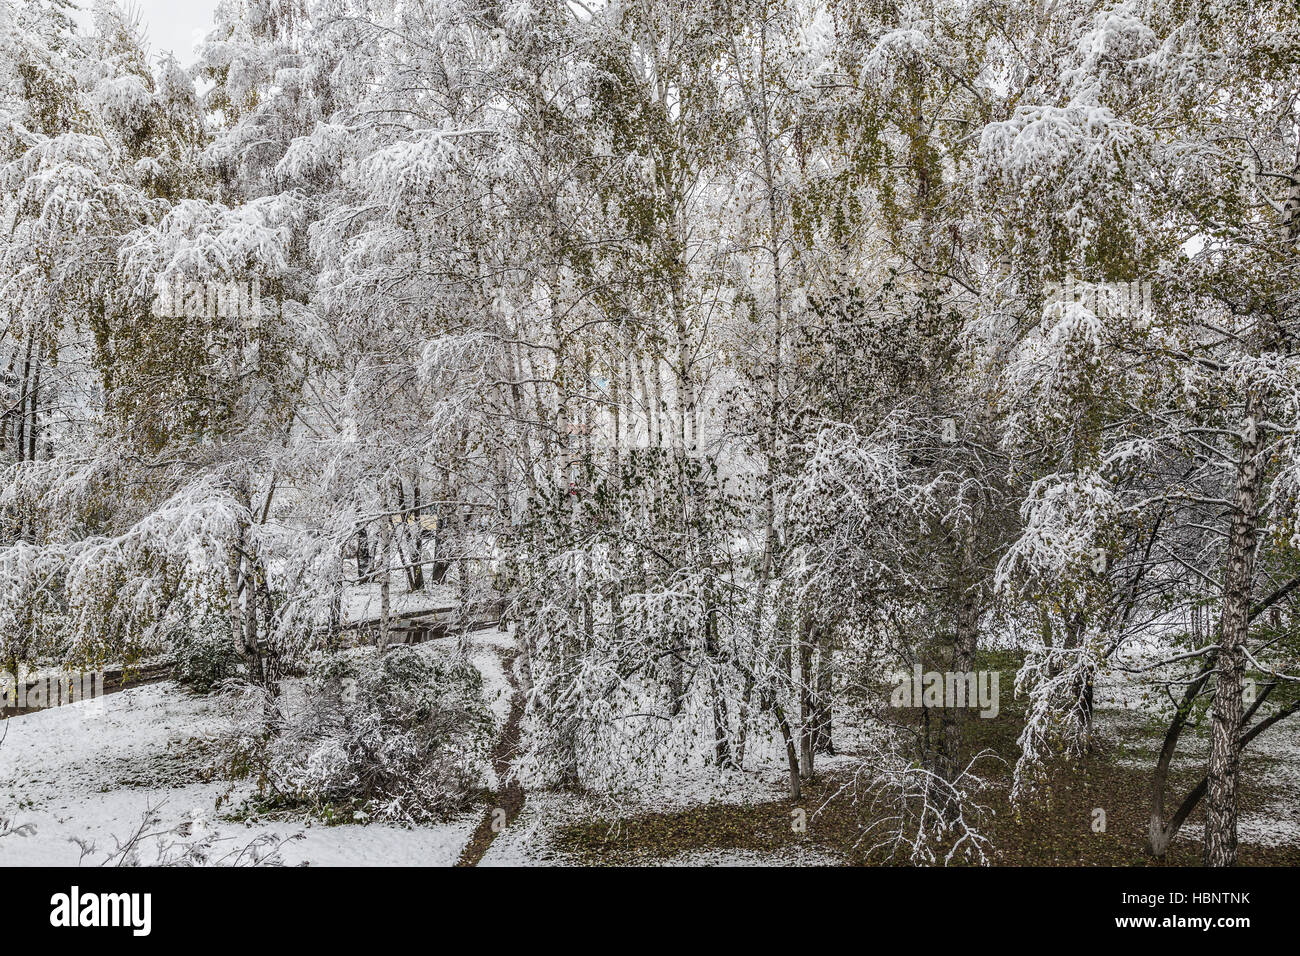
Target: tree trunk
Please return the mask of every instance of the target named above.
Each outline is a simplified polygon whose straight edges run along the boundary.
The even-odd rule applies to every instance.
[[[390,560],[392,533],[390,516],[384,516],[381,528],[380,555],[378,571],[380,578],[380,594],[381,602],[379,628],[378,648],[380,655],[387,650],[390,639],[391,585]]]
[[[1203,798],[1207,790],[1208,778],[1203,777],[1184,800],[1167,826],[1163,825],[1163,792],[1167,777],[1168,763],[1164,762],[1162,753],[1162,767],[1158,769],[1157,778],[1159,789],[1159,814],[1153,816],[1149,837],[1149,852],[1157,859],[1164,859],[1167,850],[1183,824]],[[1239,754],[1257,736],[1269,727],[1285,719],[1300,710],[1300,700],[1295,700],[1266,719],[1261,720],[1239,738],[1237,748]],[[1247,724],[1277,685],[1270,684],[1265,687],[1243,719],[1243,725]],[[1207,669],[1206,680],[1210,673]]]
[[[1194,680],[1188,684],[1178,708],[1167,731],[1152,779],[1148,843],[1148,852],[1157,859],[1163,859],[1168,846],[1176,833],[1177,827],[1172,823],[1167,827],[1164,820],[1165,800],[1169,771],[1178,740],[1189,716],[1196,697],[1208,681],[1213,672],[1212,667],[1208,667]],[[1176,825],[1181,826],[1182,821],[1178,820]]]
[[[367,529],[363,526],[357,531],[356,563],[358,580],[363,583],[368,579],[372,572],[373,568]]]
[[[39,419],[39,401],[41,374],[41,354],[38,350],[32,372],[32,381],[29,398],[30,414],[30,420],[27,437],[28,441],[28,449],[27,460],[34,462],[37,458],[37,446],[40,428]]]
[[[799,761],[795,743],[783,708],[780,703],[774,700],[772,704],[773,710],[786,747],[790,800],[800,800],[802,796]]]
[[[816,679],[816,692],[813,711],[814,721],[814,752],[829,755],[835,755],[833,739],[833,711],[834,679],[832,633],[832,627],[826,626],[819,630]]]
[[[705,626],[705,653],[709,662],[709,679],[715,735],[715,759],[718,767],[736,768],[737,764],[732,755],[728,710],[725,697],[717,681],[714,665],[718,658],[717,651],[717,628],[715,612],[710,608],[706,616]]]
[[[1261,396],[1253,390],[1247,397],[1245,412],[1246,422],[1237,470],[1235,504],[1228,542],[1218,656],[1211,724],[1211,744],[1207,774],[1207,806],[1203,858],[1205,866],[1221,867],[1235,865],[1237,857],[1238,781],[1242,719],[1242,688],[1243,652],[1248,629],[1257,535],[1257,500],[1262,474],[1259,460],[1263,439]]]
[[[15,437],[16,461],[23,462],[27,446],[26,437],[26,431],[28,415],[28,400],[32,358],[32,341],[29,337],[27,344],[26,355],[20,386],[18,401],[18,412],[16,418],[16,433]]]
[[[812,675],[813,645],[816,625],[809,619],[803,627],[796,631],[798,643],[798,678],[800,717],[799,742],[800,774],[806,780],[814,775],[814,739],[815,709],[813,699]]]
[[[978,642],[979,598],[973,580],[976,574],[975,561],[976,544],[974,521],[963,530],[959,572],[955,584],[956,615],[953,648],[950,667],[960,680],[973,671]],[[941,742],[942,752],[939,764],[940,775],[949,783],[954,783],[963,771],[961,761],[962,727],[966,717],[965,707],[944,708],[941,720]]]

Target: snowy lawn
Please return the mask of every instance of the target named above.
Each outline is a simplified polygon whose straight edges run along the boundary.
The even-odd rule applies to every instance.
[[[246,823],[220,819],[252,791],[248,785],[203,781],[221,719],[213,699],[193,695],[169,681],[11,719],[0,752],[0,808],[36,830],[33,836],[0,840],[0,865],[74,865],[83,860],[80,842],[95,845],[82,864],[97,864],[136,829],[150,808],[159,812],[163,829],[191,821],[195,837],[211,832],[221,841],[215,855],[239,850],[258,838],[285,840],[279,853],[286,864],[339,865],[451,865],[457,861],[488,807],[482,805],[445,824],[408,829],[378,824],[327,825],[292,819]],[[753,740],[751,770],[742,773],[692,765],[624,790],[617,795],[577,794],[527,788],[523,811],[491,842],[479,866],[559,865],[598,862],[608,849],[614,861],[662,865],[834,865],[854,859],[855,826],[841,796],[824,814],[816,813],[854,766],[855,739],[841,729],[836,740],[848,753],[818,760],[827,782],[811,789],[804,803],[815,840],[798,839],[791,829],[782,754],[777,741]],[[1300,741],[1282,725],[1259,738],[1246,754],[1254,798],[1243,805],[1242,842],[1271,847],[1300,846]],[[1132,792],[1125,797],[1139,819],[1144,785],[1160,740],[1137,684],[1121,672],[1111,671],[1099,683],[1097,722],[1108,749],[1106,774]],[[499,733],[509,713],[512,692],[501,659],[513,648],[510,634],[487,628],[469,636],[469,658],[483,675],[483,692]],[[1092,802],[1112,806],[1112,821],[1123,819],[1114,790],[1088,796],[1078,810],[1059,804],[1049,817],[1059,827],[1061,812],[1076,817],[1083,832]],[[1189,731],[1179,746],[1179,772],[1203,772],[1205,740]],[[1102,841],[1067,835],[1053,852],[1060,863]],[[456,637],[421,645],[431,654],[452,654]],[[1199,827],[1188,824],[1178,842],[1186,846],[1199,841]],[[1016,705],[1005,708],[1006,733],[1014,733]],[[1140,849],[1136,834],[1119,836],[1127,851]],[[993,733],[997,722],[977,722],[971,729]],[[1102,786],[1099,766],[1082,783]],[[499,783],[489,768],[485,784],[495,790]],[[1014,842],[1018,828],[1003,835]]]
[[[446,824],[408,829],[377,824],[330,826],[300,822],[241,824],[219,818],[251,791],[248,785],[201,781],[220,719],[213,700],[188,693],[171,680],[11,719],[0,727],[8,731],[0,750],[0,806],[16,817],[15,824],[32,824],[35,835],[0,841],[0,865],[75,865],[83,857],[77,839],[97,846],[84,862],[99,862],[138,827],[149,808],[159,811],[164,829],[192,820],[196,833],[214,832],[221,841],[216,855],[243,847],[256,838],[302,836],[283,845],[281,856],[286,864],[343,865],[452,865],[482,814],[473,810]],[[472,636],[471,658],[484,674],[485,695],[500,725],[509,702],[509,689],[494,648],[509,636],[486,630]],[[431,643],[431,653],[449,650],[453,638]]]

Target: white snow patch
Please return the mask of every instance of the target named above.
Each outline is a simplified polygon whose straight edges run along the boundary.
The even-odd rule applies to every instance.
[[[0,841],[0,865],[77,865],[82,855],[75,838],[95,843],[98,852],[86,862],[100,860],[138,827],[148,809],[159,812],[163,829],[197,819],[221,840],[216,855],[241,848],[262,835],[303,836],[284,845],[280,854],[287,865],[451,865],[456,862],[482,814],[477,809],[442,825],[403,828],[377,824],[329,826],[291,821],[236,823],[221,820],[218,815],[249,792],[247,786],[200,780],[206,760],[205,743],[217,733],[221,721],[213,699],[190,694],[171,680],[14,718],[0,724],[0,805],[16,824],[31,823],[36,829],[31,837],[12,836]],[[509,646],[510,636],[491,630],[470,635],[470,658],[484,675],[485,697],[499,725],[504,724],[511,693],[495,647]],[[452,650],[456,639],[447,637],[428,646],[431,654]]]

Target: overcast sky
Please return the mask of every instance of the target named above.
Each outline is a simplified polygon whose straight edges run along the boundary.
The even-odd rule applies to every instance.
[[[128,0],[127,7],[138,9],[147,31],[152,59],[169,49],[184,66],[193,62],[193,47],[209,29],[217,0]],[[83,11],[83,23],[89,24],[89,12]],[[81,0],[84,8],[92,6],[91,0]]]

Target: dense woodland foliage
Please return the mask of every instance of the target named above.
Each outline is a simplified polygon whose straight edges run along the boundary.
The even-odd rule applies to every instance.
[[[864,786],[899,799],[899,843],[915,861],[980,856],[978,774],[961,752],[965,708],[930,706],[922,730],[890,720],[887,689],[897,671],[972,672],[985,652],[1012,649],[1022,662],[1003,688],[1027,701],[1014,796],[1035,801],[1043,767],[1090,747],[1095,689],[1118,674],[1145,687],[1168,729],[1151,781],[1150,851],[1161,856],[1192,808],[1205,805],[1204,862],[1235,863],[1242,747],[1298,708],[1300,564],[1300,19],[1291,0],[224,0],[193,68],[149,55],[139,24],[106,0],[79,31],[67,0],[0,0],[0,669],[143,659],[198,644],[221,656],[269,714],[287,676],[307,673],[344,642],[356,594],[376,594],[375,641],[387,647],[396,596],[447,589],[469,604],[504,606],[527,702],[520,773],[539,784],[609,790],[689,764],[742,769],[781,760],[794,795],[846,733],[859,740]],[[1189,797],[1168,784],[1182,733],[1208,726],[1206,779]],[[469,743],[474,706],[438,700],[448,733],[409,748],[418,760]],[[262,754],[293,755],[292,722]]]

